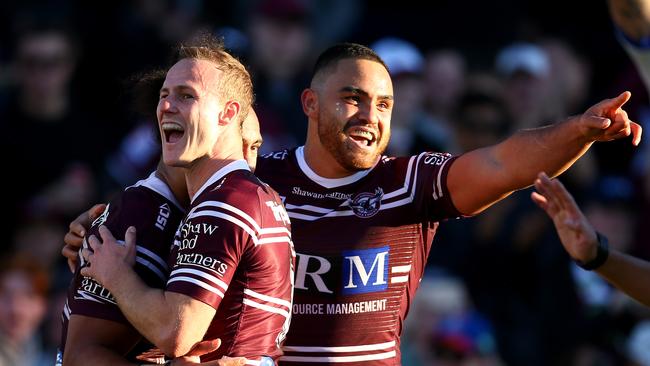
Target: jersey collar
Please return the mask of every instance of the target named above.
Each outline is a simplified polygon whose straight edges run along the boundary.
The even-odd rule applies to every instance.
[[[343,178],[328,178],[322,177],[313,171],[308,165],[304,157],[304,146],[301,146],[296,149],[296,157],[299,167],[306,176],[316,183],[328,189],[347,185],[358,181],[370,173],[377,163],[376,163],[369,169],[359,171]]]
[[[143,186],[155,192],[164,197],[178,207],[182,212],[186,212],[186,210],[177,200],[167,183],[158,177],[154,171],[150,174],[148,178],[139,181],[131,187]]]
[[[245,160],[241,159],[232,162],[223,167],[214,173],[212,175],[201,187],[193,196],[191,200],[193,204],[193,202],[205,189],[225,176],[230,173],[237,170],[245,170],[250,171],[250,168]]]

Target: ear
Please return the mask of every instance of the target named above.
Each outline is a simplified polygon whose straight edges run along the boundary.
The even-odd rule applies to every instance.
[[[227,125],[238,120],[239,112],[241,107],[238,101],[231,100],[226,102],[223,110],[219,115],[219,125]]]
[[[318,95],[314,89],[308,88],[302,92],[301,97],[301,101],[303,110],[305,114],[309,117],[317,117],[319,110]]]

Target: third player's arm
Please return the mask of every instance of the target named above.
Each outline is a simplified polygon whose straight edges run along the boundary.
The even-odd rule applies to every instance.
[[[69,321],[64,359],[65,366],[76,366],[93,365],[120,366],[133,365],[123,357],[142,338],[132,327],[113,321],[78,315],[72,315]]]
[[[461,213],[468,215],[476,214],[518,189],[530,186],[535,179],[539,171],[545,171],[554,177],[570,167],[578,158],[584,154],[594,141],[607,141],[621,138],[634,134],[633,143],[638,145],[641,135],[641,127],[628,119],[627,114],[621,107],[631,96],[627,91],[616,98],[604,100],[590,108],[583,114],[554,125],[533,129],[520,131],[499,144],[469,152],[460,156],[450,168],[448,175],[448,186],[454,204]]]

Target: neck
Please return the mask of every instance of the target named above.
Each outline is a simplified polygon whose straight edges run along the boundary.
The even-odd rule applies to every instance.
[[[312,143],[308,140],[305,144],[304,149],[304,157],[307,164],[311,170],[321,177],[331,179],[343,178],[351,175],[355,173],[354,171],[349,171],[339,164],[339,163],[323,145],[319,143]]]
[[[243,159],[241,156],[234,155],[228,157],[217,159],[204,157],[195,162],[186,170],[185,179],[190,199],[191,200],[203,185],[218,171],[235,160]]]
[[[161,159],[158,163],[156,174],[157,176],[167,183],[173,194],[180,204],[185,207],[189,206],[189,199],[187,187],[185,181],[184,169],[166,166]]]

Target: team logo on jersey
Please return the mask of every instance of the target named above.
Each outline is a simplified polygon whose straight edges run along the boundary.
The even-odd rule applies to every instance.
[[[361,250],[343,251],[343,294],[347,295],[364,293],[381,291],[385,290],[388,286],[389,246]]]
[[[368,218],[373,216],[379,211],[384,193],[382,188],[378,187],[374,193],[366,192],[360,193],[354,198],[350,204],[350,206],[357,217],[364,218]]]
[[[109,214],[109,210],[110,204],[108,204],[102,214],[93,221],[92,225],[93,227],[96,226],[102,225],[107,219]]]

